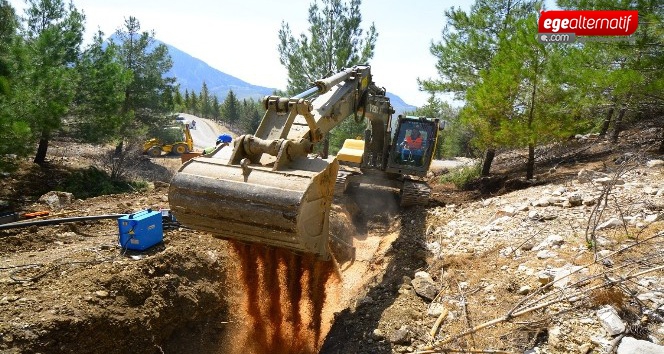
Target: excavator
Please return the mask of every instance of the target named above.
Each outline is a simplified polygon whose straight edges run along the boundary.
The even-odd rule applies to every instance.
[[[266,96],[262,102],[266,111],[255,133],[243,135],[236,139],[233,146],[219,146],[211,153],[194,158],[183,164],[172,178],[168,195],[171,210],[181,224],[190,228],[208,232],[217,237],[249,243],[256,243],[314,255],[321,259],[330,259],[328,241],[330,208],[335,194],[335,187],[345,189],[349,184],[368,183],[400,187],[401,205],[424,204],[428,201],[430,190],[423,178],[427,173],[441,126],[438,119],[404,116],[393,117],[394,110],[384,88],[380,88],[373,82],[369,65],[358,65],[343,70],[329,77],[315,81],[309,89],[292,97]],[[314,143],[321,142],[330,131],[344,120],[353,119],[368,121],[364,139],[347,145],[346,153],[337,154],[344,163],[340,171],[338,157],[322,158],[313,154]],[[405,151],[402,143],[415,129],[420,133],[420,151]]]

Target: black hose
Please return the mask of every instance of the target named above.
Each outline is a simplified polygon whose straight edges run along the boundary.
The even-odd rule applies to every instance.
[[[27,227],[35,225],[39,226],[59,224],[61,223],[81,221],[95,220],[106,219],[116,219],[129,214],[110,214],[106,215],[87,216],[77,217],[73,217],[53,219],[39,220],[16,222],[5,224],[0,225],[0,230],[11,229],[16,228]]]

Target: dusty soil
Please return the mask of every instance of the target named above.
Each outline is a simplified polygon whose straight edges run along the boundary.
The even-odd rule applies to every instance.
[[[306,257],[230,243],[177,225],[164,231],[164,242],[145,252],[126,252],[118,247],[118,228],[116,220],[87,221],[0,231],[0,351],[10,353],[170,353],[285,352],[358,353],[427,352],[442,336],[456,334],[505,312],[524,298],[517,288],[529,280],[505,269],[516,269],[523,260],[500,257],[500,251],[512,243],[505,239],[488,245],[471,235],[467,241],[481,243],[484,248],[460,247],[462,239],[445,239],[444,226],[464,213],[481,229],[491,216],[473,214],[483,201],[542,186],[553,189],[569,184],[580,169],[611,164],[627,152],[638,152],[650,138],[636,132],[626,137],[622,145],[599,144],[595,141],[578,141],[542,152],[538,167],[543,170],[537,183],[525,185],[514,182],[521,173],[514,162],[523,156],[522,152],[505,153],[497,159],[495,178],[478,182],[476,190],[461,191],[448,184],[435,184],[431,206],[399,210],[396,192],[368,187],[334,200],[331,243],[337,262],[322,264]],[[50,150],[51,161],[47,167],[36,167],[27,161],[20,161],[18,169],[2,179],[0,199],[8,201],[9,207],[22,212],[46,210],[59,217],[129,213],[148,208],[159,209],[168,205],[168,181],[180,164],[178,158],[135,159],[130,177],[151,180],[148,190],[83,199],[54,209],[36,202],[40,195],[51,190],[74,169],[99,164],[108,148],[57,141]],[[541,347],[543,352],[569,352],[548,344],[550,323],[538,322],[536,315],[498,329],[479,333],[469,341],[453,342],[459,348],[498,348],[509,352]],[[438,317],[426,314],[433,302],[415,293],[410,283],[417,271],[429,271],[442,286],[438,297],[465,309],[443,323],[443,329],[432,337],[428,334]],[[590,252],[579,258],[577,253],[569,252],[576,265],[592,259]],[[439,239],[448,252],[432,251],[429,244]],[[408,333],[403,339],[394,337],[399,331]],[[639,152],[653,158],[652,151]]]

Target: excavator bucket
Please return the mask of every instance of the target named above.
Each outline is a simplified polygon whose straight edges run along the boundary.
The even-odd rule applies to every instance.
[[[327,245],[329,228],[329,212],[332,202],[338,165],[336,159],[331,161],[320,159],[301,159],[292,163],[288,168],[275,171],[269,167],[260,165],[232,165],[222,159],[201,156],[193,159],[184,164],[172,179],[169,194],[170,208],[180,223],[187,227],[208,232],[217,237],[251,243],[257,243],[315,255],[324,259],[329,258]]]

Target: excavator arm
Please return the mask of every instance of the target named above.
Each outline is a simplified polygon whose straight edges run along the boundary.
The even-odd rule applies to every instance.
[[[183,225],[212,233],[217,237],[290,249],[295,251],[315,254],[321,258],[329,258],[328,247],[329,217],[338,167],[336,159],[323,159],[309,156],[315,143],[322,140],[333,128],[349,117],[357,114],[371,120],[373,129],[379,129],[372,144],[386,145],[383,139],[389,118],[393,111],[385,92],[373,83],[369,66],[363,65],[346,69],[330,77],[318,80],[307,90],[291,98],[268,96],[262,100],[267,111],[254,135],[243,135],[236,140],[230,158],[215,158],[216,154],[194,158],[183,165],[172,179],[169,191],[169,202],[172,211]],[[308,99],[316,94],[315,100]]]
[[[370,66],[355,66],[328,78],[317,80],[310,89],[291,98],[268,96],[263,99],[266,112],[255,134],[241,136],[231,159],[231,164],[240,164],[242,159],[247,158],[253,163],[260,163],[266,165],[273,163],[273,169],[278,170],[296,159],[305,157],[312,152],[313,145],[323,139],[330,131],[344,120],[354,115],[366,116],[371,121],[377,120],[376,128],[385,127],[387,120],[393,111],[384,90],[377,87],[371,80]],[[315,94],[319,95],[313,102],[305,98]],[[263,154],[273,156],[264,158]]]

